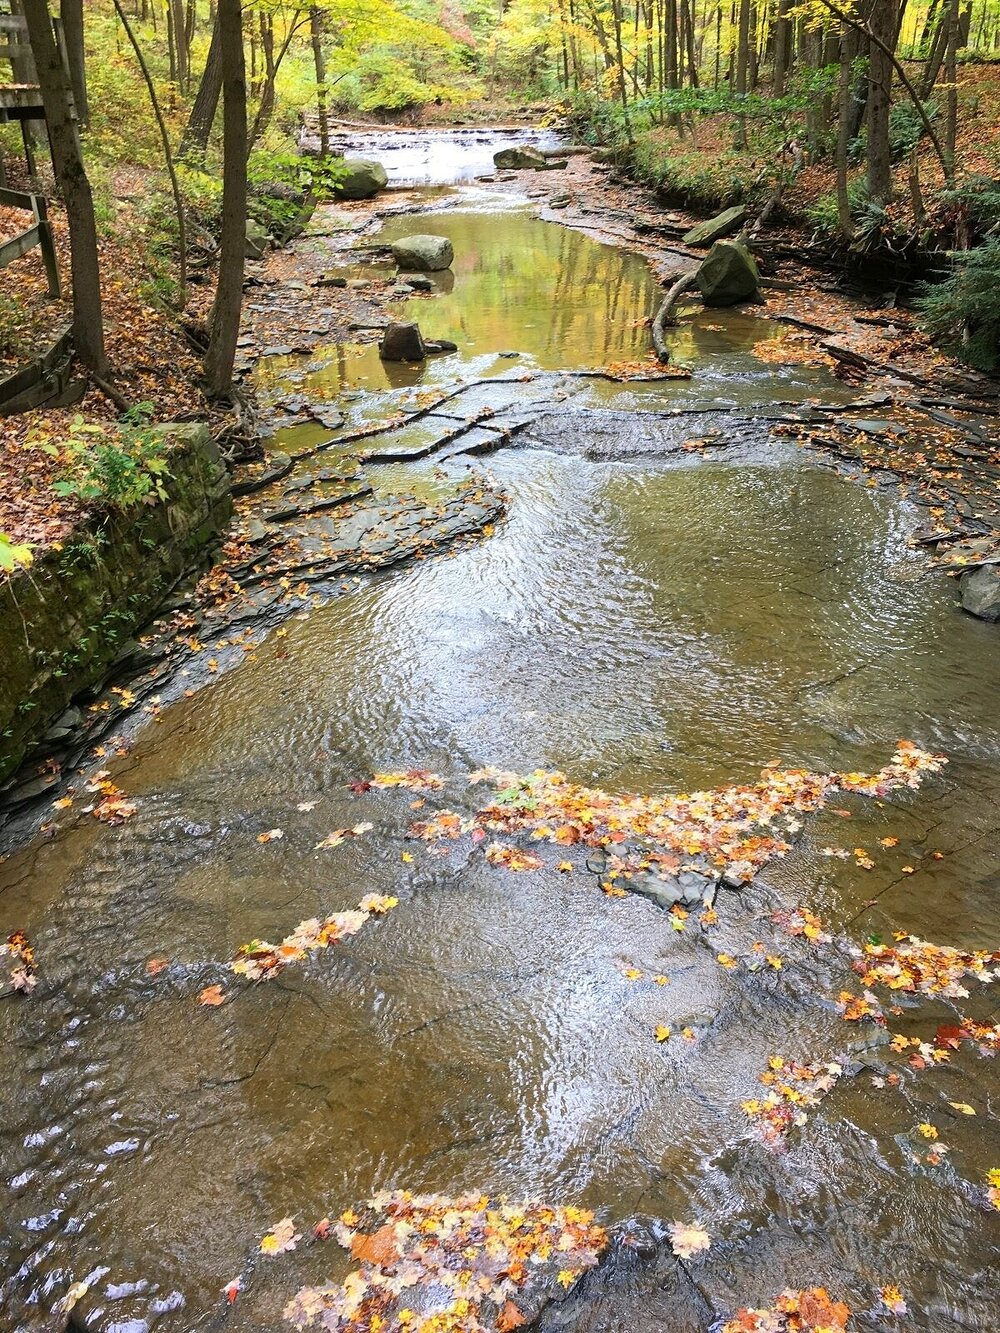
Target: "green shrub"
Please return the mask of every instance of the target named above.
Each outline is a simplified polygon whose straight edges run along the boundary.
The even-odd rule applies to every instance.
[[[1000,238],[996,238],[955,257],[952,273],[938,284],[926,284],[916,302],[923,328],[941,344],[977,369],[991,372],[1000,368],[1000,301],[996,298],[1000,285]]]
[[[61,462],[64,474],[52,484],[52,489],[60,496],[73,498],[114,511],[124,511],[142,503],[150,504],[168,497],[162,480],[168,473],[165,441],[149,425],[152,404],[140,404],[124,415],[116,427],[88,423],[78,414],[71,423],[68,439],[58,443],[47,441],[41,444],[43,450]]]

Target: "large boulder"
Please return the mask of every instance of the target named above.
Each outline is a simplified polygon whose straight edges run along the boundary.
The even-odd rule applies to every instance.
[[[445,270],[451,266],[454,256],[452,244],[447,237],[428,234],[417,234],[401,238],[391,244],[392,256],[399,269],[423,272]]]
[[[747,216],[747,206],[740,204],[727,209],[715,216],[698,223],[682,237],[684,245],[707,246],[737,230]]]
[[[525,146],[521,147],[513,147],[500,150],[493,155],[494,164],[497,168],[509,170],[538,169],[545,169],[547,165],[547,159],[534,148]]]
[[[414,323],[393,323],[388,326],[379,345],[379,355],[382,360],[394,362],[415,362],[424,360],[427,353],[418,325]]]
[[[696,280],[706,306],[727,306],[751,299],[757,295],[759,287],[759,273],[753,257],[744,245],[737,241],[720,240],[715,242],[708,254],[697,270]]]
[[[962,576],[960,582],[961,603],[964,610],[981,619],[993,622],[1000,620],[1000,568],[994,565],[986,565],[966,572]]]
[[[336,186],[337,197],[350,200],[362,200],[370,198],[386,187],[389,178],[383,166],[375,160],[345,158],[342,163],[347,173]]]

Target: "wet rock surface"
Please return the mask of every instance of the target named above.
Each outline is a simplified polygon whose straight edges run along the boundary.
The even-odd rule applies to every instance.
[[[454,252],[451,241],[445,236],[426,234],[416,234],[402,237],[392,242],[391,253],[400,270],[412,270],[418,272],[431,272],[448,269],[454,260]]]

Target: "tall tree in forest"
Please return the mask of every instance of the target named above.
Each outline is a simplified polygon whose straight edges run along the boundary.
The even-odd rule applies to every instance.
[[[60,0],[60,11],[66,50],[69,76],[78,123],[85,126],[89,121],[89,105],[87,89],[85,48],[84,41],[84,21],[83,0]]]
[[[167,170],[170,179],[178,229],[178,307],[183,310],[187,299],[187,270],[186,225],[184,203],[170,145],[169,137],[154,83],[141,47],[120,0],[113,0],[115,10],[133,49],[144,80],[160,136]]]
[[[247,174],[247,97],[240,0],[217,0],[217,22],[222,55],[223,139],[223,197],[220,245],[221,249],[217,289],[211,316],[210,338],[205,358],[206,387],[211,397],[228,398],[232,393],[232,376],[240,321],[246,240]]]
[[[205,152],[216,115],[222,87],[222,54],[218,21],[213,24],[212,35],[205,65],[194,102],[178,150],[178,157],[190,155],[194,150]]]
[[[872,39],[869,44],[868,57],[869,70],[868,77],[867,122],[868,133],[867,154],[867,180],[869,197],[874,201],[886,202],[891,194],[891,156],[889,126],[892,98],[893,62],[888,52],[894,49],[897,41],[897,7],[884,0],[876,0],[871,6],[868,23]]]
[[[330,140],[329,119],[327,105],[326,63],[323,45],[323,16],[319,8],[314,6],[310,10],[310,33],[315,69],[317,109],[320,143],[320,155],[325,158],[329,154]]]
[[[54,32],[46,0],[21,0],[38,77],[51,147],[55,177],[65,205],[70,238],[74,343],[80,360],[97,375],[106,375],[108,366],[104,343],[100,271],[96,224],[92,193],[72,112],[72,102],[68,78]]]

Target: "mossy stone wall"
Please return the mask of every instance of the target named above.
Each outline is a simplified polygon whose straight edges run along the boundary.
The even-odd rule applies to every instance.
[[[180,423],[159,428],[169,441],[167,499],[120,514],[95,515],[81,524],[60,546],[37,553],[33,565],[0,584],[0,782],[10,775],[78,693],[98,684],[125,642],[151,619],[178,578],[193,568],[232,514],[230,476],[204,423]]]

